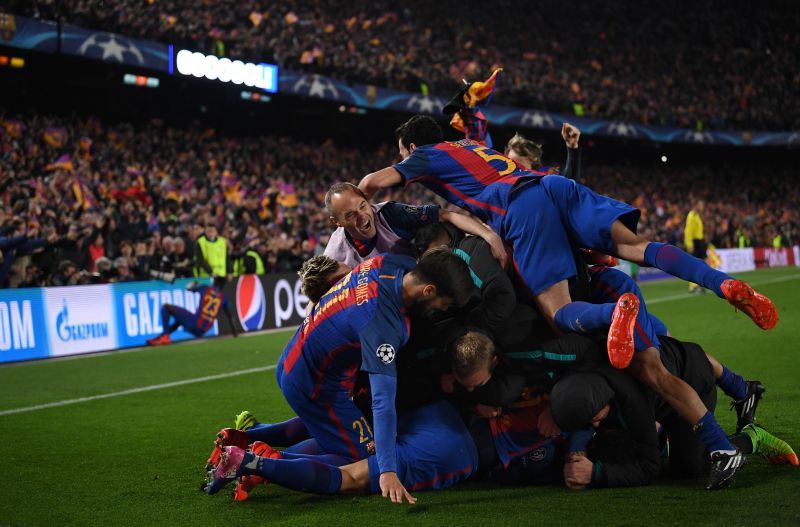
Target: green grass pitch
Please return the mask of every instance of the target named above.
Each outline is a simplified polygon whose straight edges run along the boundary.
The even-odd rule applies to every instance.
[[[246,503],[234,503],[226,492],[210,498],[198,490],[214,432],[231,424],[236,412],[248,408],[262,421],[278,421],[292,416],[276,384],[272,368],[290,334],[285,332],[234,339],[218,339],[154,349],[0,367],[0,464],[0,525],[48,526],[181,525],[217,526],[222,525],[566,525],[726,525],[800,525],[800,469],[773,465],[753,456],[730,489],[714,493],[702,491],[702,481],[663,480],[648,488],[577,491],[554,487],[495,488],[471,482],[441,492],[417,493],[417,506],[396,506],[377,496],[323,497],[286,490],[274,485],[257,489]],[[800,442],[800,268],[764,270],[741,275],[776,301],[782,319],[774,331],[765,333],[714,295],[688,296],[684,282],[670,281],[642,286],[652,311],[663,319],[677,337],[698,341],[732,369],[764,382],[768,391],[758,410],[759,422],[797,448]],[[716,414],[724,428],[732,431],[735,417],[727,408],[727,399],[722,393]],[[93,399],[13,413],[7,411],[79,398]],[[140,389],[206,377],[212,378],[145,390]],[[257,371],[226,377],[220,375],[249,369]],[[105,399],[92,396],[128,391]]]

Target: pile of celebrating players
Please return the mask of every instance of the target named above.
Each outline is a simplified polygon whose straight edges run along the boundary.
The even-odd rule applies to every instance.
[[[562,129],[568,156],[561,176],[541,166],[537,144],[516,135],[502,152],[489,148],[479,104],[491,93],[493,79],[465,87],[445,109],[467,138],[447,143],[433,118],[415,115],[395,131],[402,162],[366,175],[358,186],[340,182],[329,189],[324,205],[337,227],[324,253],[305,262],[299,273],[310,302],[308,315],[284,349],[276,368],[277,383],[296,417],[282,423],[263,423],[247,410],[238,415],[233,427],[220,430],[207,465],[207,493],[214,494],[230,483],[236,500],[244,500],[264,482],[313,493],[379,493],[397,503],[415,503],[417,491],[445,488],[471,478],[501,485],[554,484],[576,489],[648,485],[662,476],[705,479],[706,490],[727,488],[751,456],[762,456],[774,464],[799,465],[793,449],[754,420],[765,385],[725,366],[707,351],[715,342],[690,343],[651,312],[635,281],[615,267],[619,258],[661,270],[713,292],[766,331],[774,328],[780,318],[773,302],[743,282],[672,246],[636,235],[640,210],[595,192],[580,183],[579,131],[566,123]],[[417,183],[470,214],[447,211],[435,205],[411,206],[396,202],[374,203],[370,200],[381,189]],[[714,418],[718,387],[730,399],[737,418],[735,430],[725,431]]]

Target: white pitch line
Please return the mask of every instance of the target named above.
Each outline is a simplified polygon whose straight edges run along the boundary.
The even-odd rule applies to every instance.
[[[207,376],[136,388],[115,392],[59,401],[32,406],[5,410],[0,411],[0,416],[16,414],[56,407],[133,394],[210,381],[266,371],[275,369],[276,365],[266,366]],[[787,276],[764,280],[751,282],[751,285],[762,285],[800,279],[800,274]],[[669,301],[695,297],[700,295],[681,294],[662,297],[647,301],[647,304],[655,304]],[[262,333],[285,331],[287,329],[267,330]]]
[[[169,388],[239,376],[253,373],[257,373],[275,369],[277,365],[268,365],[270,366],[259,367],[225,373],[148,386],[97,395],[64,400],[32,406],[5,410],[0,411],[0,416],[23,413],[44,409],[69,405],[103,399]]]
[[[645,301],[648,306],[655,304],[676,300],[700,297],[704,295],[685,293],[672,295],[651,299],[646,299]],[[753,286],[758,286],[800,279],[800,274],[794,274],[792,275],[772,278],[759,281],[747,282]]]

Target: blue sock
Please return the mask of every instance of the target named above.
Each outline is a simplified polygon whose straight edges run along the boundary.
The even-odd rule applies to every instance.
[[[261,423],[247,430],[246,433],[250,442],[259,441],[265,442],[271,446],[282,447],[290,446],[310,438],[310,435],[305,425],[298,416],[284,422],[273,424]]]
[[[353,463],[353,459],[333,454],[307,454],[291,452],[285,450],[281,452],[281,459],[310,459],[338,467]]]
[[[282,452],[285,453],[290,453],[310,455],[319,455],[327,453],[314,438],[310,438],[285,448]]]
[[[597,330],[607,329],[610,325],[615,305],[614,303],[598,304],[593,304],[579,301],[575,301],[565,305],[556,312],[554,319],[557,327],[561,330],[566,332],[583,333],[591,333]]]
[[[704,261],[691,255],[672,245],[656,242],[650,242],[646,248],[644,256],[644,262],[651,267],[655,267],[684,280],[696,283],[715,292],[720,298],[724,298],[721,289],[721,284],[732,277],[707,265]]]
[[[709,411],[694,425],[693,429],[696,434],[700,437],[701,441],[705,444],[708,451],[712,452],[720,450],[727,451],[735,451],[734,447],[725,433],[716,421],[712,413]]]
[[[747,394],[747,385],[745,379],[737,373],[733,372],[723,365],[723,369],[721,377],[716,380],[716,384],[723,390],[725,394],[735,400],[740,400],[745,398]]]
[[[321,494],[336,494],[341,488],[342,478],[340,469],[336,466],[319,461],[311,457],[296,459],[274,459],[259,457],[256,468],[244,467],[243,474],[251,475],[260,475],[269,481],[290,489]]]

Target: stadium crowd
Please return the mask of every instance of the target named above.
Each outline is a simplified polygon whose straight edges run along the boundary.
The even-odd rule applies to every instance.
[[[142,126],[104,123],[94,118],[61,118],[50,116],[6,116],[0,129],[0,219],[3,286],[55,285],[145,279],[165,273],[179,277],[194,276],[198,239],[210,223],[229,241],[230,273],[244,271],[241,260],[247,251],[256,251],[265,272],[296,271],[309,256],[321,253],[333,228],[324,209],[324,193],[334,181],[354,180],[397,159],[396,146],[388,143],[373,152],[341,146],[330,140],[319,145],[283,137],[229,137],[198,125],[175,129],[156,119]],[[770,247],[777,232],[784,246],[800,242],[800,212],[789,204],[800,202],[800,185],[789,176],[742,168],[671,168],[665,165],[645,170],[623,166],[588,166],[583,169],[585,182],[597,190],[639,207],[644,215],[640,230],[647,236],[680,245],[685,217],[694,200],[706,200],[705,219],[708,241],[719,247],[735,247],[743,243]],[[415,204],[435,200],[421,186],[413,185],[382,197]],[[722,171],[736,193],[723,192],[714,183]]]
[[[39,0],[32,2],[12,1],[8,9],[19,14],[61,20],[85,27],[171,43],[220,55],[276,63],[288,69],[319,72],[350,81],[446,95],[461,78],[480,79],[498,65],[507,71],[497,102],[585,116],[702,129],[798,129],[800,123],[800,77],[795,67],[800,61],[800,12],[789,2],[774,1],[765,6],[739,1],[714,0],[688,5],[678,0],[655,4],[626,0],[596,8],[595,2],[560,2],[553,0],[522,4],[508,0],[495,1],[490,6],[476,2],[415,2],[401,8],[385,0],[362,2],[296,0],[270,4],[256,0],[227,0],[200,3],[181,0],[108,0],[104,2]]]

